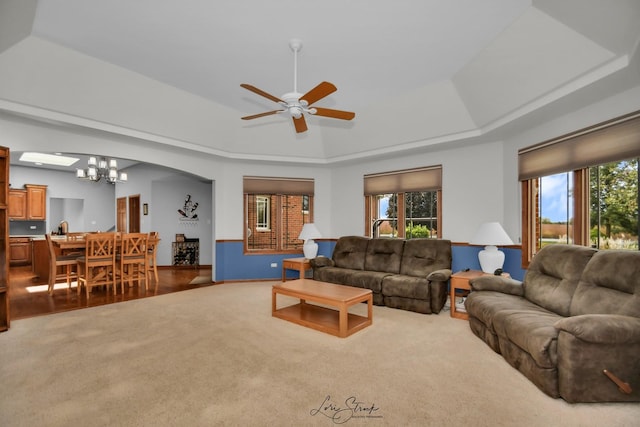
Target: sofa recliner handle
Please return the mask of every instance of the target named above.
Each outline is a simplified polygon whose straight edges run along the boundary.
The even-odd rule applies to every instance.
[[[632,389],[630,385],[628,383],[624,382],[618,377],[616,375],[605,369],[604,368],[603,372],[607,377],[617,385],[620,391],[626,394],[630,394],[632,393]]]

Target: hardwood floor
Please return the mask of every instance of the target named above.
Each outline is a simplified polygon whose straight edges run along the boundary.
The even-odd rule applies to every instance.
[[[214,285],[208,280],[196,280],[200,283],[189,284],[195,278],[211,277],[211,268],[205,268],[163,268],[159,269],[159,282],[156,289],[155,281],[151,281],[148,292],[141,286],[125,287],[124,296],[119,290],[115,296],[111,292],[107,293],[104,289],[99,287],[93,289],[88,300],[84,291],[78,296],[75,282],[70,291],[65,283],[57,284],[52,296],[47,291],[47,284],[35,277],[30,266],[22,267],[12,267],[9,270],[10,319],[14,320],[65,311],[96,306],[181,291],[200,287]]]

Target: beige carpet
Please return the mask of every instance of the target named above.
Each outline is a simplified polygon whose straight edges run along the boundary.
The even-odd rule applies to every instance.
[[[636,426],[640,417],[640,404],[569,404],[545,395],[471,333],[465,320],[451,319],[447,313],[424,315],[382,307],[374,307],[374,324],[344,340],[271,317],[271,282],[225,284],[110,305],[15,321],[8,332],[0,334],[0,425],[9,426],[327,426],[338,424],[365,426],[615,426]],[[279,296],[279,306],[290,300]],[[364,313],[364,304],[355,308]]]

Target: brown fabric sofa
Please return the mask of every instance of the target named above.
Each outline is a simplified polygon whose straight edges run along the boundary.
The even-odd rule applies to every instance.
[[[465,301],[471,330],[544,392],[550,396],[572,402],[640,401],[640,251],[597,250],[573,245],[549,245],[540,250],[533,260],[522,282],[498,276],[485,276],[471,280],[472,291]],[[620,387],[605,374],[604,369],[613,374],[622,383],[627,383],[629,393],[621,391]]]
[[[372,239],[360,236],[344,236],[337,241],[331,258],[321,256],[310,260],[315,280],[371,289],[373,294],[373,303],[427,314],[440,312],[446,301],[448,280],[451,274],[451,242],[447,240],[422,238],[409,240],[386,238],[376,238]]]

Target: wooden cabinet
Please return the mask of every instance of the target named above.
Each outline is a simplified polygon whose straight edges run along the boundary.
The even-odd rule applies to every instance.
[[[10,219],[17,220],[46,220],[46,193],[47,185],[25,184],[25,189],[11,189],[9,192],[8,210]]]
[[[30,265],[32,261],[32,249],[31,238],[25,237],[10,237],[10,246],[9,253],[10,265],[14,266],[23,265]]]
[[[11,189],[9,192],[8,208],[8,212],[9,218],[19,220],[27,220],[27,194],[26,190],[20,189]]]
[[[9,296],[8,289],[9,285],[8,274],[9,270],[8,265],[9,236],[8,217],[9,175],[9,149],[5,147],[0,147],[0,332],[8,329],[10,324],[9,301]]]
[[[25,186],[27,194],[26,206],[27,212],[27,219],[34,220],[46,220],[46,195],[47,185],[40,185],[26,184]]]

